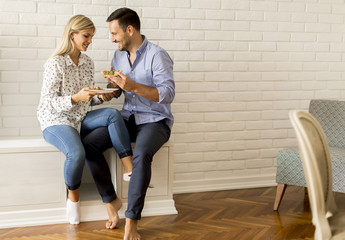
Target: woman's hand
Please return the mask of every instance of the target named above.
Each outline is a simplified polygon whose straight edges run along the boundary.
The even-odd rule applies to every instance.
[[[74,104],[78,102],[89,102],[92,98],[92,97],[96,95],[96,93],[95,92],[91,92],[89,91],[90,89],[91,88],[88,87],[84,88],[77,93],[73,95],[72,94],[71,101],[72,99],[72,104]]]

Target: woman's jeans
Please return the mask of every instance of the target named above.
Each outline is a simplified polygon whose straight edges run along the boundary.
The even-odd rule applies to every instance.
[[[43,136],[46,141],[60,150],[66,157],[64,165],[64,174],[65,182],[69,190],[75,190],[80,187],[82,174],[85,163],[85,150],[81,140],[81,136],[85,135],[95,129],[101,127],[107,127],[113,145],[120,158],[132,155],[132,152],[129,135],[123,119],[119,111],[112,108],[103,108],[88,112],[81,124],[80,136],[76,129],[68,125],[56,125],[48,127],[43,131]]]

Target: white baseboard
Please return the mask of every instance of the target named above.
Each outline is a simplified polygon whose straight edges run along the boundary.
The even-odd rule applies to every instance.
[[[250,188],[267,187],[276,186],[275,175],[260,175],[256,176],[236,177],[216,179],[187,180],[183,181],[179,181],[175,180],[173,186],[173,194],[186,193],[196,192],[217,191],[225,190],[242,189]]]
[[[46,225],[53,224],[68,223],[66,219],[66,208],[47,208],[49,209],[44,209],[26,210],[18,211],[0,212],[0,228],[14,228],[28,226]],[[104,220],[108,219],[105,205],[100,201],[96,201],[94,202],[82,202],[80,208],[81,222],[92,221]],[[175,207],[174,200],[159,200],[155,201],[149,201],[145,202],[145,206],[142,213],[142,216],[151,216],[164,215],[177,214],[177,211]],[[124,213],[127,206],[125,202],[119,213],[120,218],[124,218]]]
[[[65,214],[66,212],[66,208],[48,208],[46,209],[42,209],[24,210],[14,211],[0,212],[0,228],[12,228],[30,226],[52,224],[67,223]]]
[[[263,175],[255,176],[237,177],[218,179],[208,179],[188,181],[174,181],[174,185],[173,190],[174,194],[183,193],[213,191],[252,188],[276,186],[275,175]],[[63,208],[49,208],[47,209],[37,209],[16,211],[0,212],[0,228],[10,228],[27,226],[44,225],[52,224],[67,223],[65,214],[67,209]],[[81,221],[89,221],[106,220],[108,217],[105,206],[101,201],[92,201],[90,202],[82,202],[81,207]],[[171,200],[165,200],[147,201],[143,210],[142,216],[153,216],[162,215],[177,214],[177,211],[175,207],[174,200],[170,199]],[[119,212],[120,218],[124,218],[124,212],[128,204],[124,203],[122,208]]]

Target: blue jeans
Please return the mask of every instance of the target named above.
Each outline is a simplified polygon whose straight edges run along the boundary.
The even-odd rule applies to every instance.
[[[71,126],[65,125],[56,125],[48,127],[42,132],[45,140],[59,149],[66,157],[64,165],[64,172],[65,182],[69,190],[75,190],[80,187],[82,174],[85,163],[85,150],[81,140],[81,134],[83,136],[97,128],[102,127],[107,127],[113,145],[119,155],[120,159],[126,156],[131,156],[132,152],[129,135],[125,124],[121,115],[118,110],[110,108],[103,108],[88,112],[81,124],[81,130],[80,135],[77,130]]]

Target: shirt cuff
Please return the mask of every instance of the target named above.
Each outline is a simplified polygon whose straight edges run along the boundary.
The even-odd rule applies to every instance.
[[[72,101],[72,96],[66,96],[64,99],[65,104],[63,105],[66,106],[66,110],[70,110],[73,106]]]
[[[171,103],[173,99],[170,95],[169,89],[166,87],[164,87],[160,86],[162,87],[157,87],[157,89],[159,96],[159,103],[163,103],[165,104],[167,103]]]

